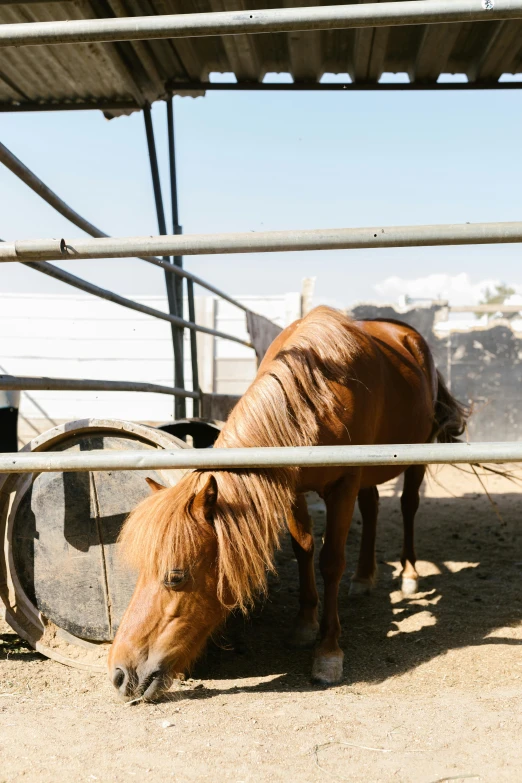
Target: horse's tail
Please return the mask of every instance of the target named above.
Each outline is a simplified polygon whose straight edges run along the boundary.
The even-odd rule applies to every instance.
[[[437,369],[437,398],[435,404],[434,425],[433,440],[443,443],[454,443],[460,441],[460,437],[465,432],[468,419],[471,414],[471,409],[460,402],[452,395],[448,389],[441,373]]]
[[[473,410],[471,406],[466,406],[451,395],[441,374],[437,370],[437,397],[435,405],[435,419],[432,440],[444,443],[450,443],[461,442],[460,436],[465,432],[468,420]],[[470,463],[471,470],[479,482],[500,522],[504,525],[504,520],[495,501],[491,496],[483,480],[485,476],[491,473],[517,483],[519,478],[512,470],[504,469],[500,466],[496,465],[492,467],[481,463]],[[453,466],[461,469],[463,466]]]

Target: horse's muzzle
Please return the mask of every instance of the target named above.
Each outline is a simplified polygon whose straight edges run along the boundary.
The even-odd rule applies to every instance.
[[[126,701],[150,701],[157,697],[168,688],[167,679],[164,672],[159,668],[149,669],[145,668],[141,672],[121,664],[117,664],[113,669],[110,675],[113,684],[121,698]]]

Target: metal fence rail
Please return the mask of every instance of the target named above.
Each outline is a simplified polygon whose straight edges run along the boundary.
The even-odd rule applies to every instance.
[[[187,449],[172,451],[124,451],[114,452],[98,450],[79,453],[54,452],[38,453],[26,452],[0,455],[0,473],[18,473],[63,471],[134,470],[186,468],[217,469],[342,466],[361,466],[431,464],[491,463],[522,462],[522,442],[506,443],[385,445],[248,448]]]
[[[91,379],[79,379],[0,375],[0,390],[36,391],[40,390],[73,391],[119,391],[155,393],[197,399],[202,395],[197,391],[188,391],[184,389],[143,382],[97,380]]]
[[[522,0],[405,0],[405,2],[391,2],[315,7],[168,15],[141,17],[60,21],[14,24],[5,24],[0,27],[0,47],[28,45],[91,42],[105,42],[236,34],[341,29],[440,23],[503,20],[522,18]]]
[[[124,237],[93,239],[84,238],[72,239],[46,239],[24,240],[0,243],[0,262],[21,262],[79,259],[121,258],[145,255],[189,255],[255,253],[400,247],[517,243],[522,242],[522,222],[495,222],[487,223],[353,228],[208,234]]]
[[[477,305],[452,305],[447,308],[451,312],[484,314],[493,314],[497,313],[510,314],[517,314],[522,312],[522,304],[518,305],[500,304],[479,304]]]

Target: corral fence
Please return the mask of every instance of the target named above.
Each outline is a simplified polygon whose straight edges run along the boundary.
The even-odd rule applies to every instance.
[[[143,108],[160,236],[111,238],[79,216],[3,148],[0,159],[55,208],[95,238],[91,239],[27,240],[0,244],[0,262],[21,262],[83,290],[172,323],[176,371],[174,388],[167,391],[181,401],[188,396],[198,397],[195,334],[200,331],[252,346],[249,342],[195,324],[193,288],[194,282],[246,309],[236,301],[182,269],[181,255],[397,247],[441,246],[459,244],[522,243],[522,222],[426,226],[350,228],[323,230],[182,236],[177,213],[172,97],[167,103],[172,201],[172,235],[168,236],[159,180],[157,157],[149,108]],[[1,25],[0,47],[87,42],[105,42],[306,30],[324,30],[463,22],[500,21],[522,18],[522,0],[408,0],[400,2],[192,14]],[[144,453],[136,452],[64,454],[10,454],[0,457],[0,470],[5,473],[44,471],[121,470],[159,467],[260,467],[284,465],[369,465],[390,464],[522,461],[522,443],[489,443],[485,444],[441,444],[291,448],[194,451]],[[49,265],[52,260],[120,258],[136,256],[165,269],[170,314],[162,313],[104,290]],[[190,329],[194,387],[191,394],[184,389],[182,357],[182,330]],[[182,318],[180,280],[186,278],[188,287],[189,321]],[[35,383],[67,384],[73,381],[54,379],[30,379]],[[13,388],[24,380],[8,378],[0,388]],[[80,384],[108,382],[75,382]]]

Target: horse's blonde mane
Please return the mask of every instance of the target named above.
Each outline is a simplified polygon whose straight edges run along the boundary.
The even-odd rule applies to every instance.
[[[132,565],[148,577],[162,580],[169,569],[189,567],[197,558],[207,532],[191,511],[192,500],[205,483],[210,471],[216,480],[218,489],[217,501],[213,516],[213,525],[218,545],[218,596],[227,607],[246,609],[258,593],[266,591],[266,574],[274,569],[274,554],[284,522],[295,496],[296,469],[273,468],[265,470],[194,471],[184,476],[176,486],[146,498],[129,516],[121,535],[124,553]],[[283,347],[256,378],[234,409],[215,444],[216,448],[315,445],[318,440],[320,423],[336,417],[338,402],[332,382],[344,384],[353,376],[352,360],[358,355],[357,326],[343,314],[328,307],[318,307],[303,319]]]

